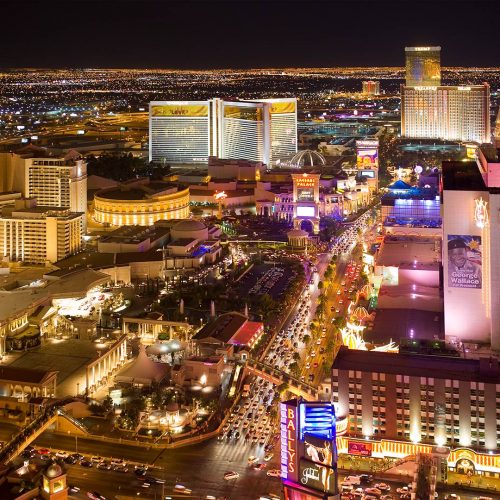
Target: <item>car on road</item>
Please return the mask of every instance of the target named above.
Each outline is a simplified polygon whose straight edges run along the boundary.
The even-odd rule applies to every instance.
[[[180,493],[184,494],[189,495],[192,493],[192,490],[188,488],[181,484],[176,484],[173,489],[175,493]]]
[[[382,482],[381,483],[377,483],[373,486],[376,488],[382,491],[390,491],[391,487],[387,484]]]
[[[93,463],[91,461],[87,460],[82,460],[80,463],[80,465],[87,468],[91,468],[93,467]]]
[[[108,463],[105,461],[98,463],[96,468],[100,470],[111,470],[112,466]]]
[[[371,495],[378,497],[380,497],[382,493],[382,492],[380,489],[376,488],[372,487],[374,488],[366,488],[365,491],[366,494]]]
[[[45,448],[40,448],[35,451],[40,455],[48,455],[52,452],[49,449]]]
[[[128,472],[128,468],[124,466],[117,466],[113,469],[117,472],[126,473]]]
[[[229,471],[225,473],[224,474],[224,480],[229,480],[236,479],[239,477],[239,473],[235,471]]]
[[[103,461],[104,459],[103,457],[97,456],[92,456],[90,460],[91,460],[91,462],[95,463],[99,463]]]
[[[247,461],[248,465],[252,465],[258,462],[258,458],[252,455],[248,457]]]
[[[61,458],[64,459],[68,457],[70,455],[66,452],[62,451],[58,451],[55,455],[57,458]]]
[[[80,490],[80,488],[74,485],[68,485],[68,489],[69,493],[78,493]]]
[[[280,470],[276,469],[272,469],[267,472],[267,476],[271,477],[275,477],[277,478],[281,477],[281,475]]]
[[[134,470],[134,474],[139,477],[144,476],[147,474],[147,470],[142,468],[139,468]]]
[[[64,459],[64,461],[66,464],[73,465],[77,463],[78,461],[78,460],[75,456],[71,455],[70,455]]]
[[[252,467],[256,470],[262,470],[266,468],[267,466],[267,464],[265,463],[260,463],[253,466],[255,467]]]
[[[99,492],[95,491],[93,492],[87,492],[87,497],[93,500],[106,500],[106,497],[100,494]]]

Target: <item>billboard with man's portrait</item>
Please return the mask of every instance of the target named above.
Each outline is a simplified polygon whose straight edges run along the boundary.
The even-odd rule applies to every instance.
[[[448,235],[448,239],[447,243],[448,247],[448,286],[454,288],[463,288],[482,289],[482,253],[481,236],[461,235]]]

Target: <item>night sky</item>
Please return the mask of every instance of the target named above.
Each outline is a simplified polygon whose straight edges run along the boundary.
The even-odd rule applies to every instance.
[[[417,1],[406,0],[392,1],[297,0],[260,2],[248,0],[234,0],[230,2],[198,1],[74,0],[58,1],[0,0],[0,14],[2,21],[0,32],[0,67],[52,67],[167,68],[199,69],[212,68],[374,66],[403,66],[405,45],[442,45],[442,65],[449,66],[500,66],[500,48],[497,35],[500,16],[500,1],[455,1],[451,0]]]

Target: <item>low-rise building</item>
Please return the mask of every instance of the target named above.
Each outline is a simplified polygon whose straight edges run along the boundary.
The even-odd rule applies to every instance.
[[[189,217],[189,189],[179,189],[175,184],[157,181],[151,181],[147,178],[125,182],[114,188],[109,188],[96,192],[94,196],[94,220],[98,223],[111,226],[136,225],[149,226],[160,220],[183,219]]]
[[[235,346],[240,346],[253,347],[263,334],[264,330],[263,323],[251,321],[243,314],[236,312],[230,312],[221,315],[213,321],[206,325],[194,335],[192,339],[195,343],[201,353],[209,355],[214,353],[223,352],[228,348],[232,352]]]

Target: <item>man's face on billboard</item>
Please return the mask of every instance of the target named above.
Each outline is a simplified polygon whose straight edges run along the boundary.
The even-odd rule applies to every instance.
[[[467,261],[467,249],[465,248],[457,248],[449,250],[449,258],[453,265],[459,268],[463,267]]]

